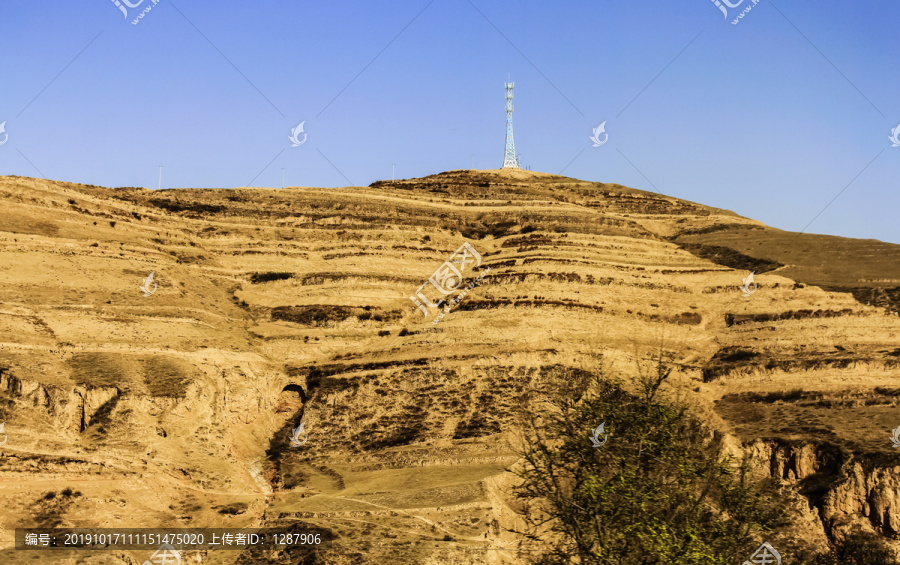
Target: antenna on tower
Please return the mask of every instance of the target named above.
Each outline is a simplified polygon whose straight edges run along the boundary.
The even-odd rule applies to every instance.
[[[520,168],[515,149],[513,137],[513,124],[512,120],[513,104],[513,93],[514,83],[508,81],[505,83],[506,93],[506,105],[507,123],[506,142],[504,160],[503,164],[501,168]]]

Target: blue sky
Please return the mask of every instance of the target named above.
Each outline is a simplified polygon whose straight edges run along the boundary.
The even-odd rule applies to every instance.
[[[283,169],[287,186],[359,186],[390,177],[393,163],[398,178],[422,176],[452,169],[497,168],[502,164],[505,131],[504,84],[508,74],[515,83],[515,139],[523,164],[534,170],[635,187],[728,209],[782,229],[900,242],[899,150],[887,139],[900,123],[900,2],[881,0],[864,3],[743,1],[725,17],[711,0],[561,3],[472,0],[401,0],[388,3],[297,1],[144,1],[124,15],[112,0],[81,2],[8,0],[0,5],[4,50],[0,63],[0,122],[6,121],[0,152],[0,172],[100,185],[157,187],[158,165],[163,164],[163,188],[281,186]],[[588,136],[604,120],[609,139],[602,147],[593,147]],[[302,120],[307,142],[294,148],[287,137]],[[747,7],[752,9],[735,25],[730,22]],[[152,7],[136,25],[130,22],[147,7]]]

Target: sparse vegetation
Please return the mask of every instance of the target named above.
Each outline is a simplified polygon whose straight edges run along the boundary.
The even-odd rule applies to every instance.
[[[200,213],[212,215],[221,213],[226,210],[227,206],[216,204],[207,204],[200,202],[181,202],[177,200],[171,200],[164,198],[154,198],[148,200],[147,203],[173,213],[186,212]]]
[[[314,327],[321,327],[340,322],[355,316],[361,321],[370,319],[381,322],[399,319],[403,314],[398,310],[381,311],[373,313],[364,308],[334,305],[308,305],[304,306],[281,306],[273,308],[271,316],[273,320],[281,320]]]
[[[236,502],[228,505],[219,509],[218,511],[220,514],[235,515],[239,515],[245,513],[249,506],[248,503]]]
[[[259,284],[272,281],[291,279],[295,274],[287,272],[264,272],[262,273],[255,273],[251,274],[250,280],[252,284]]]
[[[754,271],[758,274],[767,272],[783,266],[783,264],[778,262],[749,256],[728,247],[695,243],[681,243],[680,246],[691,253],[720,265],[741,270]]]
[[[851,288],[824,286],[825,290],[841,292],[850,292],[856,300],[863,304],[872,306],[885,308],[889,311],[895,313],[900,313],[900,287],[884,288],[852,287]]]
[[[319,326],[334,322],[339,322],[353,315],[352,308],[344,306],[332,305],[312,305],[308,306],[280,306],[272,309],[272,320],[282,320],[310,326]]]

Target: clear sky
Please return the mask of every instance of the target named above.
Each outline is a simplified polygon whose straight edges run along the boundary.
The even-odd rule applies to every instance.
[[[142,0],[134,9],[117,0],[84,2],[5,0],[0,5],[3,53],[0,57],[0,143],[0,173],[111,186],[157,187],[160,163],[163,188],[270,186],[320,186],[366,185],[380,179],[416,177],[453,169],[501,167],[505,137],[504,83],[509,75],[515,83],[515,142],[523,164],[534,170],[640,188],[727,209],[783,229],[900,242],[900,151],[888,138],[900,122],[900,3],[895,0],[793,2],[744,0],[725,14],[710,0],[619,2],[600,0],[555,3],[524,0],[267,1]],[[591,130],[606,121],[603,146],[592,147]],[[290,131],[304,121],[303,145],[291,148]]]

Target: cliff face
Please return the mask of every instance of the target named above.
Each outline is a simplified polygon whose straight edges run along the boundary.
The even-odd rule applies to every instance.
[[[829,292],[780,275],[779,257],[750,257],[748,249],[762,249],[752,239],[772,232],[757,222],[726,211],[619,186],[524,171],[458,171],[367,187],[210,190],[109,189],[15,177],[0,178],[0,417],[9,441],[0,448],[0,528],[49,523],[58,525],[324,528],[336,536],[332,558],[388,565],[395,563],[517,562],[513,530],[522,528],[510,493],[520,411],[532,405],[549,383],[560,383],[572,371],[601,369],[626,376],[662,346],[675,363],[673,382],[712,424],[750,446],[761,471],[797,487],[790,502],[799,530],[782,534],[821,547],[850,520],[863,520],[887,535],[898,527],[887,431],[898,397],[898,317],[843,292]],[[448,280],[446,264],[462,265],[462,289],[481,276],[481,281],[435,325],[438,310],[409,299],[419,293],[436,302]],[[754,244],[739,254],[703,247],[703,237],[734,232]],[[739,287],[750,270],[758,269],[753,296],[745,297]],[[302,421],[308,441],[291,447],[290,434]],[[158,286],[149,297],[139,290],[151,271]],[[14,563],[25,558],[0,548],[0,561]],[[879,263],[878,279],[900,278]],[[467,241],[474,251],[452,262]]]
[[[843,463],[842,455],[836,448],[805,442],[795,445],[775,440],[757,440],[748,446],[749,454],[762,465],[768,465],[767,474],[772,477],[793,482],[803,481],[813,476],[829,478],[836,477],[841,470]]]
[[[792,485],[796,492],[805,498],[815,518],[816,528],[832,539],[841,539],[854,528],[861,527],[865,530],[878,532],[888,538],[897,536],[900,517],[900,465],[879,466],[871,460],[840,449],[833,445],[810,442],[786,442],[782,440],[765,440],[759,439],[748,445],[746,450],[758,471],[771,477],[783,480]],[[894,549],[900,551],[900,543],[893,542]]]
[[[900,467],[896,466],[881,468],[867,468],[863,463],[855,462],[842,469],[840,484],[826,495],[822,508],[822,516],[827,524],[836,527],[857,519],[861,516],[867,518],[872,527],[886,536],[893,537],[900,531],[900,478]]]

